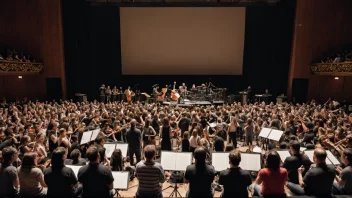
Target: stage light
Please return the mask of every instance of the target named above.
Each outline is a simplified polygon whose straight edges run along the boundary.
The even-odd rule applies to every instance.
[[[18,76],[19,79],[22,79],[22,76]]]
[[[338,80],[339,80],[339,77],[336,77],[333,79]]]

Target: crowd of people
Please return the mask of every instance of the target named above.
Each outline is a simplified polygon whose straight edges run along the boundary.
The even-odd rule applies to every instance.
[[[136,197],[163,197],[161,183],[165,182],[167,177],[173,177],[173,172],[164,171],[160,161],[160,151],[192,152],[195,160],[193,164],[188,166],[183,175],[183,183],[189,183],[187,197],[214,197],[214,180],[218,180],[215,190],[222,190],[222,197],[248,197],[248,191],[258,196],[267,197],[286,197],[285,185],[295,195],[329,196],[333,194],[352,194],[352,141],[351,128],[352,116],[330,102],[323,105],[312,101],[308,104],[271,103],[242,104],[238,103],[215,106],[197,106],[184,108],[177,106],[163,106],[157,103],[152,104],[112,102],[103,103],[98,101],[77,103],[70,101],[48,102],[33,102],[25,100],[12,103],[0,102],[0,148],[1,154],[0,183],[0,197],[113,197],[114,188],[112,171],[129,171],[132,179],[136,176],[139,183]],[[254,146],[262,145],[263,141],[258,136],[262,128],[267,127],[284,131],[280,141],[268,141],[268,150],[263,155],[263,167],[253,182],[251,173],[240,168],[241,154],[238,147],[248,146],[248,152],[253,152]],[[228,151],[230,168],[217,173],[212,165],[211,153]],[[116,148],[111,157],[106,155],[104,145],[109,142],[128,143],[128,157],[123,157],[121,150]],[[326,163],[326,149],[330,149],[341,159],[342,165],[336,168]],[[99,136],[93,141],[86,144],[80,144],[84,132],[100,128]],[[303,146],[314,151],[313,163],[299,150]],[[290,149],[291,156],[285,159],[281,159],[277,149]],[[67,165],[82,166],[76,175]]]

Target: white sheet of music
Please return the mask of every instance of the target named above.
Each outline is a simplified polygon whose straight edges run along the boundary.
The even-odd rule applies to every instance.
[[[117,145],[116,143],[116,148],[114,149],[120,149],[122,153],[123,158],[124,157],[127,157],[128,148],[128,144],[126,143],[118,143]]]
[[[305,151],[307,149],[304,147],[300,147],[300,151]]]
[[[78,175],[79,169],[83,166],[76,166],[70,165],[66,165],[66,167],[68,167],[72,169],[78,179]]]
[[[116,171],[112,171],[112,175],[114,179],[113,184],[113,188],[116,189],[128,189],[129,177],[129,173],[128,171],[120,172]]]
[[[167,152],[161,151],[161,164],[164,170],[175,170],[176,166],[175,168],[176,162],[175,162],[176,160],[176,156],[174,152]]]
[[[279,141],[283,133],[283,131],[273,129],[270,133],[268,137],[268,139],[275,140],[275,141]]]
[[[190,152],[182,152],[180,153],[176,153],[176,164],[175,169],[181,171],[186,171],[187,166],[191,164],[192,160],[192,153]]]
[[[282,151],[277,151],[280,156],[282,162],[284,162],[286,158],[291,156],[288,150],[280,150]]]
[[[225,152],[213,152],[212,155],[212,164],[214,167],[216,171],[222,171],[228,169],[226,168],[230,168],[229,161],[229,153]]]
[[[106,148],[105,153],[108,158],[110,158],[114,151],[116,146],[116,144],[104,144],[104,145],[105,150]]]
[[[255,171],[259,171],[261,168],[261,155],[259,154],[241,153],[241,161],[239,165],[242,169],[246,170]]]
[[[261,133],[260,131],[259,137],[267,138],[269,135],[272,129],[270,128],[262,128]]]
[[[259,146],[255,146],[253,149],[253,152],[256,153],[261,153],[262,151],[262,150]]]
[[[84,132],[81,139],[81,143],[79,144],[83,145],[81,144],[86,144],[86,143],[90,142],[93,131],[86,131],[88,132]]]
[[[339,165],[341,164],[337,158],[330,152],[332,151],[326,150],[327,154],[327,158],[328,158],[326,161],[327,164]],[[331,161],[331,163],[328,162]]]
[[[99,135],[100,129],[95,129],[94,131],[93,129],[92,138],[91,136],[91,141],[94,141],[97,137]]]
[[[314,155],[314,150],[306,150],[305,152],[304,150],[305,155],[310,159],[310,161],[314,163],[313,157]]]

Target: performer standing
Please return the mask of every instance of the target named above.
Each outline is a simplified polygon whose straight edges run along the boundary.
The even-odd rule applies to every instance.
[[[104,84],[102,84],[102,85],[99,89],[100,96],[100,100],[101,102],[105,102],[105,89],[106,89]]]
[[[111,98],[112,90],[111,92],[110,86],[107,86],[107,89],[105,90],[106,98],[106,102],[110,102]]]
[[[114,88],[112,90],[112,100],[114,103],[117,99],[118,90],[116,86],[114,86]]]

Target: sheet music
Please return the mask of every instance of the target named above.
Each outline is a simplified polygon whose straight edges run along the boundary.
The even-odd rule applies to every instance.
[[[114,149],[120,149],[122,153],[122,154],[123,157],[127,157],[128,148],[128,144],[122,143],[118,143],[117,145],[116,143],[116,148]]]
[[[161,164],[164,170],[175,170],[176,166],[175,168],[176,162],[176,156],[174,152],[167,152],[161,151]]]
[[[253,152],[256,153],[261,153],[262,151],[262,150],[259,146],[255,146],[253,149]]]
[[[128,189],[129,177],[129,172],[127,171],[122,172],[112,171],[112,175],[114,179],[113,184],[113,188],[116,189]]]
[[[89,132],[84,132],[81,139],[81,143],[79,144],[83,145],[81,144],[85,144],[89,142],[90,142],[90,141],[93,131],[87,131]]]
[[[340,165],[341,164],[339,160],[330,152],[332,151],[326,150],[327,154],[327,158],[330,159],[328,160],[332,162],[330,163],[329,164],[327,159],[326,161],[327,164]]]
[[[275,140],[275,141],[279,141],[283,133],[283,131],[273,129],[270,133],[268,137],[268,139]]]
[[[304,147],[300,147],[300,151],[305,151],[307,149]]]
[[[176,161],[175,170],[182,171],[186,171],[187,166],[190,165],[191,165],[192,157],[192,153],[190,152],[183,152],[179,153],[176,153]]]
[[[217,125],[217,123],[211,123],[208,125],[212,128],[215,128]]]
[[[91,141],[94,141],[97,137],[99,135],[100,129],[95,129],[94,131],[93,129],[92,138],[91,136]]]
[[[261,133],[260,131],[259,137],[267,138],[269,135],[272,129],[270,128],[262,128]]]
[[[261,168],[261,155],[259,154],[241,153],[241,161],[239,165],[242,169],[246,170],[255,171],[259,171]]]
[[[104,144],[104,145],[105,150],[106,148],[105,153],[108,158],[112,158],[111,157],[116,147],[116,144]]]
[[[66,167],[68,167],[72,169],[78,179],[78,175],[79,169],[83,166],[76,166],[70,165],[66,165]]]
[[[280,150],[282,151],[277,151],[280,156],[282,162],[284,162],[286,158],[291,156],[288,150]]]
[[[314,150],[306,150],[305,152],[304,150],[305,155],[310,159],[310,161],[314,163],[313,157],[314,155]]]
[[[230,154],[226,152],[225,153],[221,152],[222,153],[213,152],[212,155],[212,164],[214,167],[216,171],[222,171],[228,169],[226,168],[230,168],[228,155]]]

